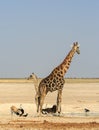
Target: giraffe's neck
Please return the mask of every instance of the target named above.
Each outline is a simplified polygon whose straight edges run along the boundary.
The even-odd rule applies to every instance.
[[[67,71],[68,70],[72,59],[75,53],[75,50],[73,48],[68,54],[63,61],[57,68],[61,73],[61,76],[64,76]]]

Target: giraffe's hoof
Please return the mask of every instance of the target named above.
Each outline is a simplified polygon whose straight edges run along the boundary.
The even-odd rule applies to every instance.
[[[62,115],[58,112],[57,112],[52,115],[54,116],[58,116]]]

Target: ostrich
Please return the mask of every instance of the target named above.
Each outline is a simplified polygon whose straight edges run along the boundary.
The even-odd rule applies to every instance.
[[[43,114],[53,113],[51,114],[56,113],[56,109],[57,107],[58,106],[54,105],[50,108],[48,108],[42,109],[42,114]]]
[[[13,113],[19,116],[22,116],[25,117],[28,116],[28,113],[24,114],[24,109],[21,107],[21,104],[20,104],[20,108],[17,108],[16,106],[12,106],[10,108],[11,109],[11,115],[13,115]],[[24,114],[24,115],[23,114]]]

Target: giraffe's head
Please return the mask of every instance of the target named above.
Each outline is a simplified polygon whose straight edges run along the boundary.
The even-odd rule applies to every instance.
[[[78,42],[74,42],[76,43],[73,43],[73,45],[72,49],[76,51],[74,52],[77,52],[77,54],[80,54],[80,51]]]

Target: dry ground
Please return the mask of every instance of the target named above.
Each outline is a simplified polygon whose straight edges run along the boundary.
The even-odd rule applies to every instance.
[[[55,123],[49,122],[45,120],[44,121],[43,123],[36,121],[38,122],[32,121],[27,121],[29,120],[25,121],[21,120],[20,121],[16,120],[18,121],[12,121],[7,124],[0,124],[0,129],[3,130],[3,129],[6,130],[10,129],[11,130],[17,130],[15,129],[22,130],[33,130],[31,129],[36,130],[56,130],[54,129],[59,130],[99,130],[99,123],[93,122],[89,123],[91,122],[87,123]]]
[[[9,84],[8,80],[5,84],[5,82],[1,82],[0,85],[0,130],[17,130],[15,129],[22,130],[43,130],[43,129],[47,130],[51,129],[74,130],[98,130],[99,128],[99,83],[66,83],[63,90],[62,110],[62,116],[58,117],[56,116],[52,116],[36,117],[36,107],[34,99],[35,93],[35,91],[34,86],[32,82],[10,82]],[[19,107],[21,103],[25,111],[29,113],[28,117],[21,118],[16,116],[11,117],[10,110],[11,105],[14,105],[18,107]],[[56,103],[57,92],[52,92],[54,93],[48,93],[47,97],[46,95],[45,103],[43,107],[49,107]],[[84,111],[84,108],[88,108],[90,111],[86,117],[86,115]]]

